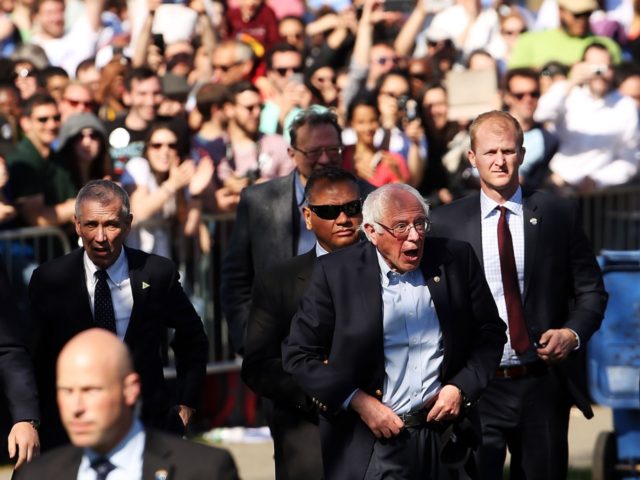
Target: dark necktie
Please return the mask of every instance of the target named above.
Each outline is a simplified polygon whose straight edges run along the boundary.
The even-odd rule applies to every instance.
[[[109,460],[103,457],[99,457],[91,463],[91,468],[96,471],[96,480],[106,480],[110,472],[115,469],[115,466],[109,462]]]
[[[95,287],[94,310],[94,317],[96,325],[112,332],[116,334],[116,327],[114,309],[110,290],[107,281],[108,276],[106,270],[97,270],[95,274],[98,280]]]
[[[508,320],[509,334],[511,340],[511,344],[516,353],[520,355],[526,351],[530,343],[529,337],[524,318],[523,308],[518,279],[512,240],[507,219],[507,209],[503,206],[499,206],[500,215],[497,232],[501,272]]]

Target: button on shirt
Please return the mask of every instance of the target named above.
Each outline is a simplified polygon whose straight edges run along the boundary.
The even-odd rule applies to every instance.
[[[504,294],[500,264],[500,257],[498,248],[497,229],[500,212],[495,208],[500,205],[485,194],[481,190],[482,246],[485,276],[501,317],[508,327],[507,312]],[[512,238],[519,288],[522,296],[524,285],[524,230],[522,196],[521,187],[503,206],[508,210],[507,219]],[[515,365],[537,359],[536,358],[518,357],[508,338],[507,342],[504,347],[501,365]]]
[[[133,297],[129,275],[128,262],[123,248],[118,258],[106,271],[108,275],[107,282],[109,286],[112,298],[116,323],[116,329],[118,337],[123,340],[127,330],[133,306]],[[84,262],[86,284],[93,316],[94,313],[95,286],[97,282],[97,278],[95,274],[98,268],[89,258],[85,251],[83,258]]]
[[[108,480],[142,480],[143,456],[146,436],[141,422],[137,418],[128,433],[119,443],[114,449],[105,456],[115,468],[108,474]],[[95,470],[91,466],[92,462],[98,458],[103,456],[90,449],[85,449],[78,472],[77,480],[95,480],[97,475]]]
[[[391,270],[379,252],[377,252],[381,273],[383,312],[383,325],[385,368],[384,390],[382,402],[396,413],[406,413],[420,409],[436,395],[440,388],[439,370],[444,354],[441,329],[431,295],[421,270],[419,268],[401,275]]]

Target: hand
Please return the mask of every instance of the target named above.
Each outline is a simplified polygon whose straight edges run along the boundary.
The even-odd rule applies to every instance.
[[[38,432],[29,422],[22,421],[14,424],[8,437],[8,449],[9,457],[13,458],[18,455],[17,461],[15,467],[16,470],[24,463],[30,461],[39,454],[40,444]]]
[[[15,217],[17,212],[15,208],[11,205],[3,203],[0,200],[0,222],[3,222],[11,219]]]
[[[595,75],[591,65],[584,62],[578,62],[572,66],[568,76],[570,83],[576,85],[581,85],[586,83],[594,77]]]
[[[456,385],[445,385],[439,392],[431,409],[427,417],[428,422],[434,421],[439,422],[452,420],[456,418],[460,413],[462,402],[462,392]]]
[[[415,144],[419,145],[421,141],[424,137],[424,130],[422,127],[420,119],[409,121],[404,122],[403,128],[405,133],[411,142]]]
[[[195,410],[187,406],[183,405],[178,405],[179,411],[178,413],[186,429],[192,417],[195,412]]]
[[[240,198],[239,194],[226,187],[220,187],[215,191],[216,209],[217,212],[234,212],[239,202]]]
[[[404,425],[401,419],[388,407],[372,396],[365,393],[359,389],[352,399],[350,405],[360,416],[362,420],[370,429],[376,438],[390,438],[399,434]]]
[[[192,196],[196,196],[200,195],[211,182],[214,171],[214,163],[210,156],[203,156],[195,169],[195,172],[189,183],[189,191]]]
[[[246,177],[239,177],[232,175],[224,181],[224,188],[228,189],[231,192],[238,194],[245,188],[249,185],[249,179]]]
[[[564,360],[575,348],[579,343],[574,333],[568,328],[561,329],[552,329],[548,330],[541,335],[539,342],[543,347],[537,349],[538,356],[544,361],[553,362],[558,362]]]
[[[195,172],[196,167],[193,160],[186,160],[180,164],[179,158],[175,158],[171,167],[169,177],[166,181],[173,187],[174,192],[188,185]]]

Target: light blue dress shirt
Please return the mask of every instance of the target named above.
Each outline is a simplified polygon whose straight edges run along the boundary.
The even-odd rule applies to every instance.
[[[380,253],[377,252],[381,273],[383,312],[383,330],[385,365],[385,376],[382,402],[396,413],[406,413],[420,409],[434,398],[441,387],[439,371],[444,355],[440,325],[431,295],[421,270],[419,268],[403,274],[392,271]]]

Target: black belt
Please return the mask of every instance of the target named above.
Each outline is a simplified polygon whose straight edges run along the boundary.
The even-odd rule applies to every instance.
[[[549,370],[547,364],[543,361],[537,361],[537,362],[521,365],[505,366],[507,367],[500,367],[496,370],[495,377],[505,379],[517,379],[532,375],[540,375],[545,373]]]
[[[427,416],[431,409],[431,405],[429,407],[414,411],[402,414],[398,414],[399,418],[403,421],[405,428],[411,427],[415,427],[427,425]]]

